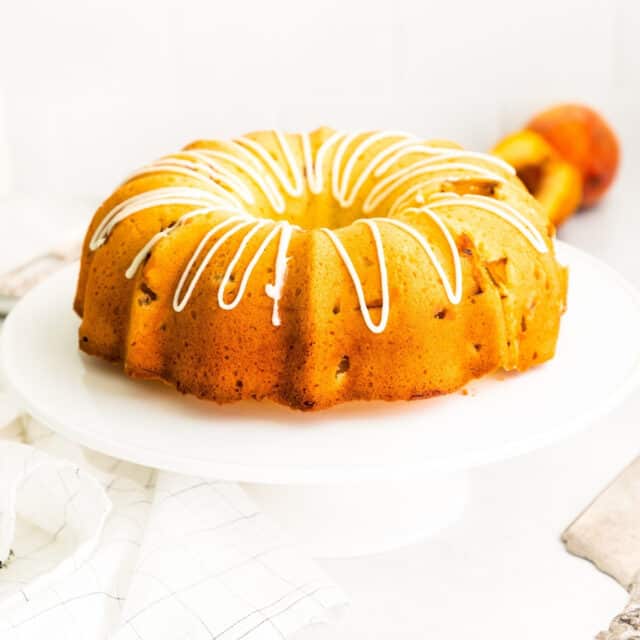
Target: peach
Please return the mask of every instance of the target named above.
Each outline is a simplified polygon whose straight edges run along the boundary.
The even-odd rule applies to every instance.
[[[576,104],[560,104],[537,115],[528,123],[527,128],[541,135],[557,152],[565,160],[574,166],[582,175],[582,205],[591,207],[600,200],[613,181],[619,165],[620,149],[616,135],[601,115],[587,106]]]
[[[553,224],[559,225],[576,211],[582,199],[582,176],[575,167],[563,159],[543,137],[536,133],[525,129],[514,133],[503,139],[491,152],[508,162],[515,168],[518,176],[530,192],[540,203],[543,209]]]

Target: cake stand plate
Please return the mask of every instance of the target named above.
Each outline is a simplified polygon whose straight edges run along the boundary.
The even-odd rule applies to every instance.
[[[260,505],[308,543],[315,555],[355,555],[397,546],[438,530],[459,516],[468,497],[467,469],[528,452],[574,433],[615,407],[640,381],[640,298],[637,292],[609,267],[569,245],[557,242],[559,259],[570,266],[569,306],[563,321],[556,358],[523,374],[497,374],[469,384],[464,395],[459,393],[425,401],[386,403],[351,403],[318,413],[300,413],[270,403],[246,402],[222,407],[178,394],[162,384],[129,380],[115,367],[80,353],[77,348],[78,319],[70,309],[78,265],[60,271],[25,297],[8,317],[3,331],[2,350],[7,379],[27,411],[56,431],[88,447],[144,465],[192,475],[242,482]]]

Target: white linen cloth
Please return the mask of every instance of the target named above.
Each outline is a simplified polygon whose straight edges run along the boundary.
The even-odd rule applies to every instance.
[[[19,412],[9,396],[0,392],[0,464],[0,638],[6,640],[40,639],[55,640],[176,640],[180,639],[261,640],[289,638],[307,626],[329,621],[346,601],[343,591],[252,503],[238,485],[159,472],[87,450],[55,434]]]

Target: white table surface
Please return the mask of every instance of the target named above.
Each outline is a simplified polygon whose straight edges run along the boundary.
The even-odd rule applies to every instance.
[[[610,578],[598,572],[591,564],[566,553],[559,539],[563,529],[640,450],[640,393],[636,393],[612,414],[578,436],[538,452],[472,471],[472,497],[463,519],[431,539],[397,551],[360,558],[321,561],[324,568],[352,595],[352,606],[344,616],[337,632],[322,630],[304,634],[305,638],[365,639],[488,638],[499,640],[554,638],[592,638],[626,603],[626,592]],[[630,161],[615,190],[601,208],[580,214],[567,224],[559,236],[604,259],[640,288],[640,248],[635,239],[640,233],[640,211],[636,211],[640,188]],[[616,309],[611,310],[611,331],[615,331]],[[584,366],[590,366],[586,349]]]

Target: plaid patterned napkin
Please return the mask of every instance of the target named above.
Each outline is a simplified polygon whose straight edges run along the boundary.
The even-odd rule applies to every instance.
[[[66,639],[157,640],[187,638],[194,640],[283,640],[311,625],[331,621],[347,600],[343,592],[275,524],[262,514],[237,485],[156,471],[86,450],[55,434],[28,417],[21,417],[8,396],[0,394],[0,453],[0,638],[7,640],[29,638]]]

